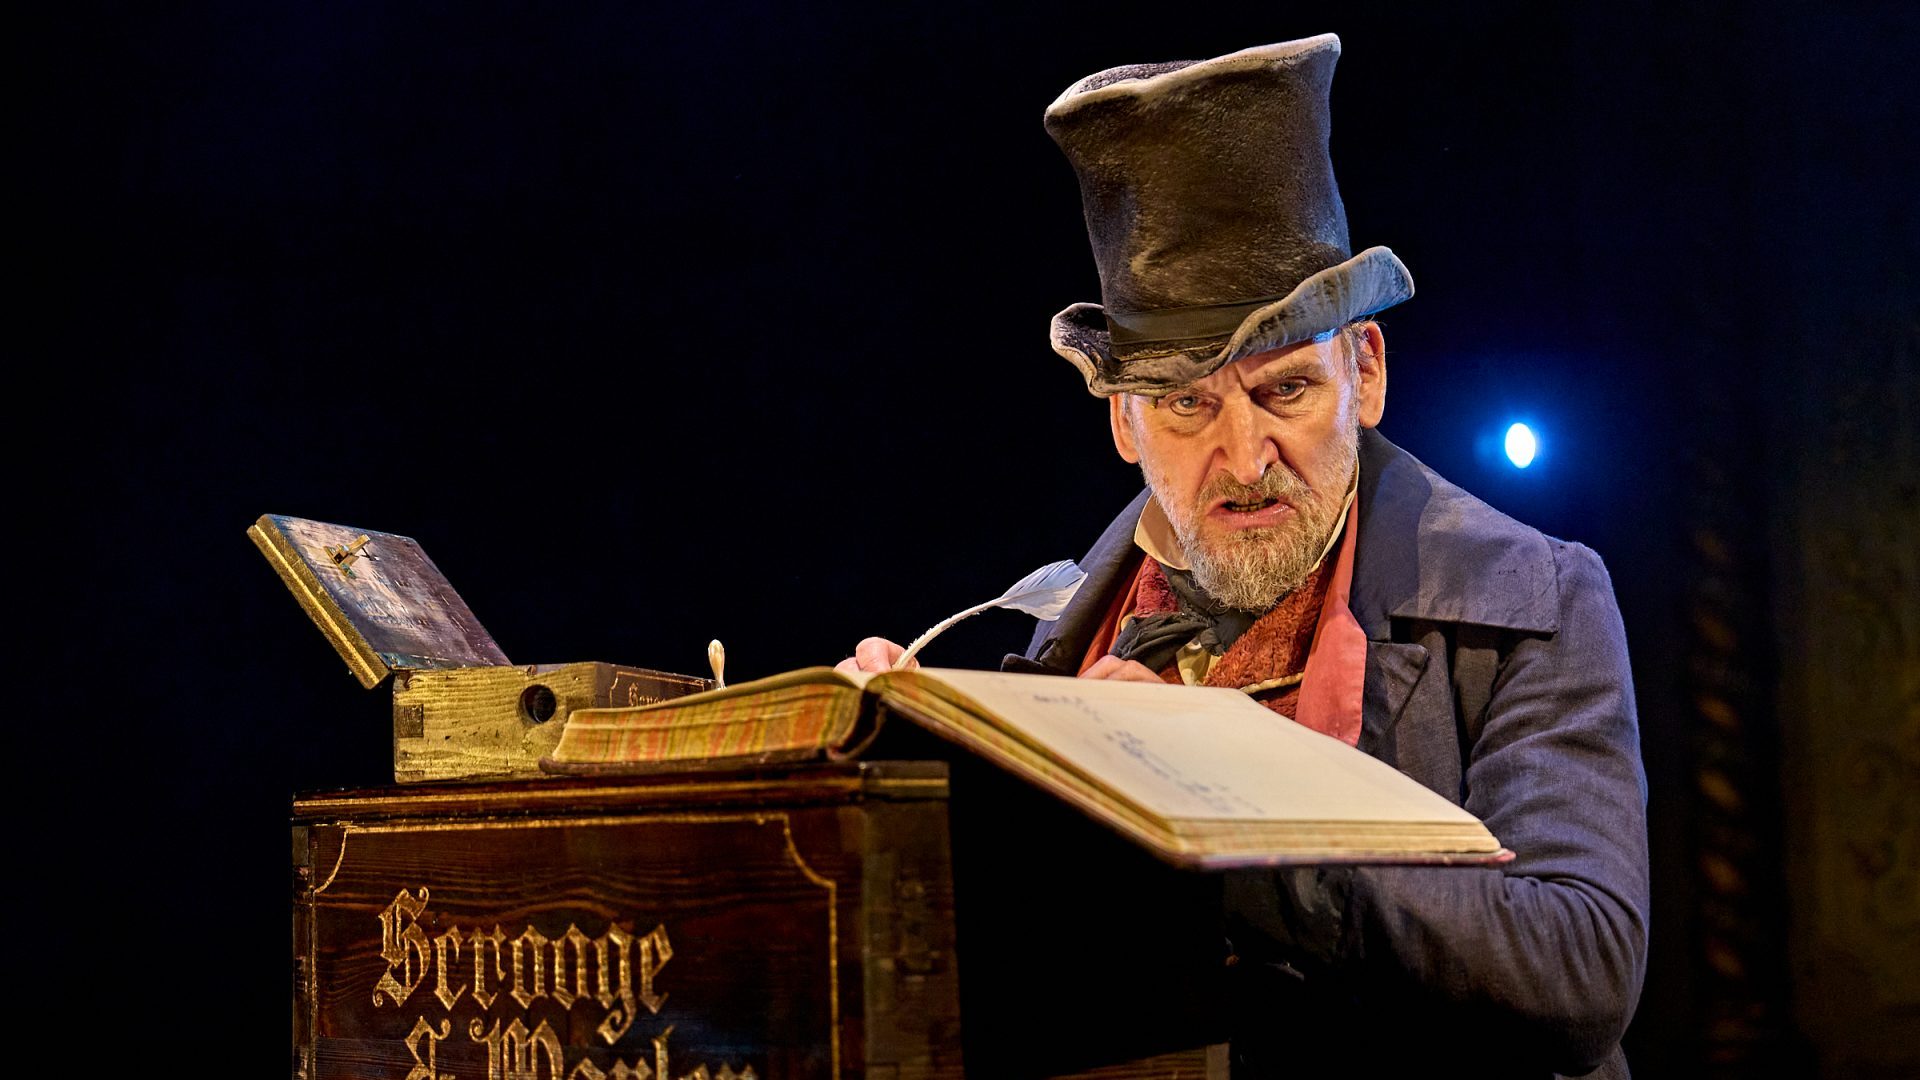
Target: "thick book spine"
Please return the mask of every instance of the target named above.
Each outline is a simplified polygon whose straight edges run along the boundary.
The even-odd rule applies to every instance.
[[[573,713],[553,754],[542,764],[551,772],[622,772],[636,766],[744,764],[799,760],[825,755],[844,746],[857,727],[862,705],[862,693],[848,686],[802,685],[757,695],[711,699],[682,706],[666,705],[640,710],[586,710]]]

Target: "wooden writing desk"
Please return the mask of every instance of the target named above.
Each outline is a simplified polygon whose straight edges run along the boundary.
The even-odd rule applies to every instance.
[[[945,763],[873,762],[757,774],[399,786],[305,796],[294,802],[294,1076],[308,1080],[771,1080],[778,1078],[958,1078],[964,1074]],[[1087,1039],[1020,1004],[1020,1016],[980,1016],[996,1074],[1024,1055],[1009,1040]],[[1099,1066],[1076,1076],[1190,1078],[1225,1075],[1222,1046]],[[981,976],[1022,978],[1021,956],[1047,972],[1057,961],[1020,942],[1014,964],[995,952],[1000,923],[970,943]],[[982,901],[1028,910],[1019,888],[982,893]],[[1105,1013],[1115,1028],[1141,1028],[1139,1014]],[[1115,988],[1080,984],[1060,992],[1085,995]]]

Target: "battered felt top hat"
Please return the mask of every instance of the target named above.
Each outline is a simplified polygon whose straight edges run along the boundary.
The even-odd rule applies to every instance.
[[[1329,155],[1328,91],[1340,48],[1337,36],[1322,36],[1256,47],[1208,60],[1119,67],[1093,74],[1069,87],[1045,112],[1045,126],[1077,170],[1103,304],[1076,303],[1053,317],[1052,347],[1082,370],[1093,394],[1164,394],[1242,357],[1310,339],[1406,299],[1414,293],[1409,271],[1387,247],[1373,247],[1353,256]]]

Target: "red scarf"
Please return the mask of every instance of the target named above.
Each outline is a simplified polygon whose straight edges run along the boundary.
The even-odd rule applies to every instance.
[[[1360,732],[1367,640],[1349,606],[1359,514],[1350,511],[1336,558],[1323,562],[1304,582],[1251,625],[1210,667],[1204,683],[1210,686],[1248,687],[1294,676],[1303,678],[1288,685],[1251,692],[1262,705],[1310,728],[1356,746]],[[1177,603],[1158,561],[1145,557],[1130,584],[1110,606],[1081,665],[1081,674],[1109,652],[1126,617],[1175,611]],[[1159,673],[1169,684],[1183,682],[1176,662]]]

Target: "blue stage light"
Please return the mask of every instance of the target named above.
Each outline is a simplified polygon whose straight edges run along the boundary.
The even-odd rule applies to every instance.
[[[1505,454],[1514,467],[1524,469],[1532,463],[1537,453],[1538,443],[1536,436],[1525,423],[1514,423],[1507,429],[1504,442]]]

